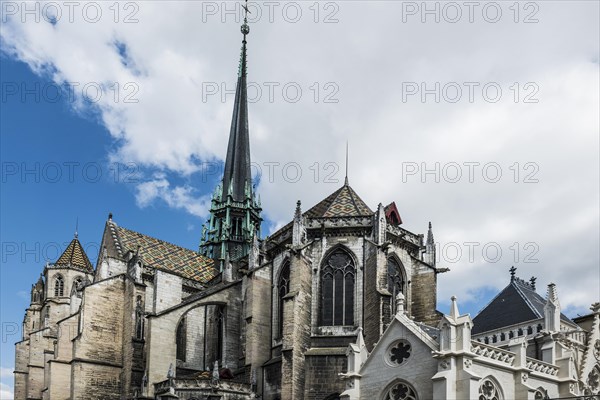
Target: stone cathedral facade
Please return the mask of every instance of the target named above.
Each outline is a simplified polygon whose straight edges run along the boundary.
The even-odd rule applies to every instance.
[[[437,274],[448,270],[437,266],[431,223],[425,236],[405,230],[395,202],[370,208],[346,179],[341,187],[314,206],[304,209],[300,202],[290,205],[290,222],[266,238],[260,238],[261,205],[251,183],[248,111],[246,95],[246,36],[250,30],[245,22],[241,29],[244,36],[233,115],[223,179],[213,195],[209,222],[204,226],[199,251],[192,251],[121,226],[109,215],[102,234],[101,252],[94,268],[76,236],[56,262],[47,264],[31,291],[31,303],[24,316],[22,340],[16,343],[15,399],[87,400],[100,399],[203,399],[410,400],[451,399],[508,400],[518,399],[597,398],[600,391],[600,304],[594,304],[590,314],[572,320],[561,314],[557,288],[550,284],[544,297],[537,293],[534,280],[525,282],[512,269],[506,288],[474,318],[460,314],[455,298],[448,316],[436,311]]]

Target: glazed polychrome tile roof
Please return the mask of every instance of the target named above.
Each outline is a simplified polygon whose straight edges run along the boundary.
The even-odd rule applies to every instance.
[[[82,246],[76,236],[70,243],[62,254],[54,264],[56,266],[70,267],[74,267],[85,271],[93,274],[93,267]]]
[[[339,189],[310,209],[304,214],[306,217],[313,218],[345,217],[362,216],[371,216],[373,212],[358,195],[347,183]]]
[[[303,213],[303,216],[310,218],[352,217],[363,216],[370,216],[374,213],[346,182],[342,187],[311,208],[307,211]],[[290,222],[269,236],[274,237],[290,228],[294,222]]]
[[[183,277],[204,283],[210,281],[217,273],[213,266],[213,260],[196,252],[119,226],[111,222],[117,234],[116,239],[119,243],[124,253],[128,251],[136,252],[139,246],[141,256],[144,263],[150,267],[174,273]]]

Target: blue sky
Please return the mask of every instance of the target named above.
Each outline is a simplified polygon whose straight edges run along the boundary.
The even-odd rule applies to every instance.
[[[599,210],[599,50],[598,1],[558,1],[539,3],[534,23],[522,23],[532,10],[523,8],[516,23],[510,2],[501,2],[504,17],[493,24],[476,13],[474,22],[462,20],[455,23],[404,13],[402,2],[331,2],[316,15],[311,2],[300,2],[302,19],[293,22],[278,8],[270,20],[265,6],[252,14],[248,53],[251,97],[258,87],[262,95],[250,103],[251,156],[264,174],[257,188],[262,198],[266,233],[291,219],[298,198],[307,208],[337,189],[343,179],[345,143],[350,142],[350,183],[372,209],[395,200],[407,230],[424,234],[431,220],[440,250],[440,265],[452,271],[439,276],[439,309],[447,311],[450,295],[458,295],[461,311],[474,314],[509,281],[508,267],[515,265],[523,279],[536,274],[541,295],[549,282],[557,283],[561,303],[569,315],[586,312],[589,304],[600,299]],[[77,220],[79,236],[93,262],[108,212],[120,225],[196,250],[210,195],[219,176],[206,166],[222,162],[226,149],[240,43],[240,18],[218,7],[209,14],[201,2],[155,2],[132,2],[134,9],[120,10],[118,22],[107,8],[102,20],[93,23],[76,12],[74,21],[23,21],[18,14],[2,20],[0,150],[2,161],[0,294],[3,331],[21,323],[31,287],[43,269],[45,255],[53,260],[72,238]],[[0,362],[2,390],[11,388],[15,336],[3,337]],[[462,88],[464,96],[454,103],[443,93],[439,102],[432,96],[408,95],[406,91],[434,87]],[[465,81],[502,88],[502,100],[491,103],[478,88],[473,101],[467,100]],[[478,169],[472,182],[466,178],[468,162],[499,166],[503,178],[493,182]],[[448,173],[458,164],[464,177],[456,182],[443,172],[441,180],[422,172],[437,165]],[[82,88],[100,86],[105,89],[102,98],[86,103]],[[299,165],[303,175],[297,181],[282,173],[283,166]],[[65,82],[74,83],[72,100],[64,91],[59,101],[53,101],[56,85],[69,89]],[[503,254],[492,261],[481,249],[494,244]],[[293,102],[281,88],[300,88],[304,96]],[[264,179],[272,163],[279,163],[273,179]],[[468,256],[468,243],[477,243],[473,259]],[[134,23],[123,23],[124,17],[134,10]],[[463,254],[456,260],[451,251],[457,247]],[[22,91],[32,87],[40,98]],[[267,95],[274,82],[273,99]],[[408,167],[420,172],[406,175]],[[538,101],[524,102],[527,95]]]
[[[77,223],[79,237],[94,265],[104,225],[110,211],[118,223],[149,235],[193,249],[198,246],[203,219],[160,203],[141,208],[135,204],[135,186],[144,172],[136,164],[111,162],[107,155],[114,142],[91,109],[86,114],[74,111],[69,101],[48,101],[54,94],[45,99],[41,94],[39,101],[32,95],[23,101],[19,94],[2,98],[0,125],[2,166],[1,215],[2,252],[0,288],[1,316],[4,335],[1,346],[1,367],[11,369],[14,364],[14,343],[19,337],[24,312],[29,303],[30,288],[42,272],[46,257],[51,262],[57,259],[61,250],[72,240]],[[15,82],[28,88],[53,84],[47,77],[34,74],[27,65],[3,55],[1,60],[2,84]],[[199,192],[211,191],[214,181],[203,182],[200,173],[196,180],[189,178]],[[12,386],[12,374],[2,374],[2,383]],[[19,334],[11,334],[14,324],[19,328]]]

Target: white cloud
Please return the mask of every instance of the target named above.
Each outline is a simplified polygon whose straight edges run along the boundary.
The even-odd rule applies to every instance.
[[[13,400],[14,398],[13,387],[3,383],[0,383],[0,399],[3,400]]]
[[[181,209],[192,215],[203,218],[207,217],[211,199],[210,195],[194,197],[195,189],[189,186],[179,186],[171,187],[170,183],[164,178],[159,178],[154,180],[148,181],[137,185],[136,190],[136,201],[139,207],[146,207],[158,200],[162,201],[172,208]]]
[[[509,266],[516,264],[521,275],[539,275],[538,288],[552,281],[558,283],[563,306],[583,310],[600,296],[596,272],[600,263],[598,252],[598,130],[598,2],[539,2],[538,24],[514,23],[512,11],[506,7],[500,23],[487,23],[476,13],[476,22],[446,23],[421,23],[419,14],[402,23],[402,2],[339,2],[334,24],[314,23],[314,10],[304,7],[301,22],[287,23],[278,7],[270,24],[265,6],[260,21],[252,24],[249,40],[249,77],[262,90],[263,97],[249,108],[253,159],[264,173],[259,188],[266,217],[275,227],[291,219],[297,198],[307,208],[337,188],[340,183],[325,183],[333,161],[339,169],[333,177],[342,180],[345,142],[350,141],[350,183],[371,207],[395,200],[407,228],[422,233],[430,219],[441,246],[450,242],[498,242],[505,252],[498,263],[469,262],[445,263],[453,272],[439,276],[440,300],[454,294],[476,301],[479,287],[504,287]],[[140,2],[137,24],[114,23],[109,17],[94,25],[79,19],[74,23],[21,23],[13,18],[2,26],[3,49],[41,73],[49,70],[56,82],[118,82],[121,88],[119,102],[106,95],[97,103],[102,121],[118,145],[109,156],[114,160],[135,163],[186,178],[198,171],[199,162],[224,158],[230,121],[232,94],[222,103],[219,95],[203,96],[203,90],[214,83],[220,88],[233,89],[240,41],[238,23],[230,16],[202,14],[202,2]],[[503,180],[489,184],[478,174],[474,183],[431,182],[422,183],[418,175],[402,181],[402,162],[425,163],[430,169],[435,163],[494,162],[502,166]],[[210,195],[196,192],[190,185],[173,185],[163,173],[139,185],[135,199],[142,208],[157,201],[205,218]],[[455,104],[412,96],[403,102],[403,82],[425,83],[428,88],[454,81],[463,88],[463,99]],[[480,88],[491,81],[502,88],[502,98],[497,104],[484,101]],[[301,87],[303,96],[296,104],[284,101],[282,87],[292,81]],[[537,263],[523,263],[524,245],[530,242],[538,244]],[[281,174],[291,161],[301,166],[302,176],[298,183]],[[136,103],[123,103],[127,81],[137,84]],[[538,183],[523,183],[529,161],[537,168]],[[468,102],[464,82],[479,82],[474,102]],[[273,102],[268,101],[267,82],[277,82]],[[516,263],[509,247],[516,242],[522,248]],[[279,162],[272,180],[268,179],[268,162]],[[116,43],[126,46],[126,64],[122,63]],[[517,183],[512,182],[516,161],[520,172]],[[536,104],[522,102],[535,91]],[[333,10],[329,9],[320,12],[319,22]],[[331,94],[337,103],[323,102]]]
[[[9,378],[9,377],[12,378],[13,376],[13,369],[11,368],[0,367],[0,379]]]

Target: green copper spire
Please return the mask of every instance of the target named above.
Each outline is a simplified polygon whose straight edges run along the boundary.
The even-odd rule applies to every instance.
[[[247,36],[250,31],[247,21],[248,8],[246,3],[243,7],[245,11],[244,22],[240,29],[243,36],[235,98],[227,152],[222,182],[217,187],[213,196],[210,210],[211,216],[203,228],[200,249],[200,253],[218,260],[222,271],[226,257],[234,261],[247,255],[252,245],[255,234],[260,238],[260,225],[262,220],[260,216],[261,208],[255,197],[252,182],[250,165],[251,165],[249,137],[247,90]]]

